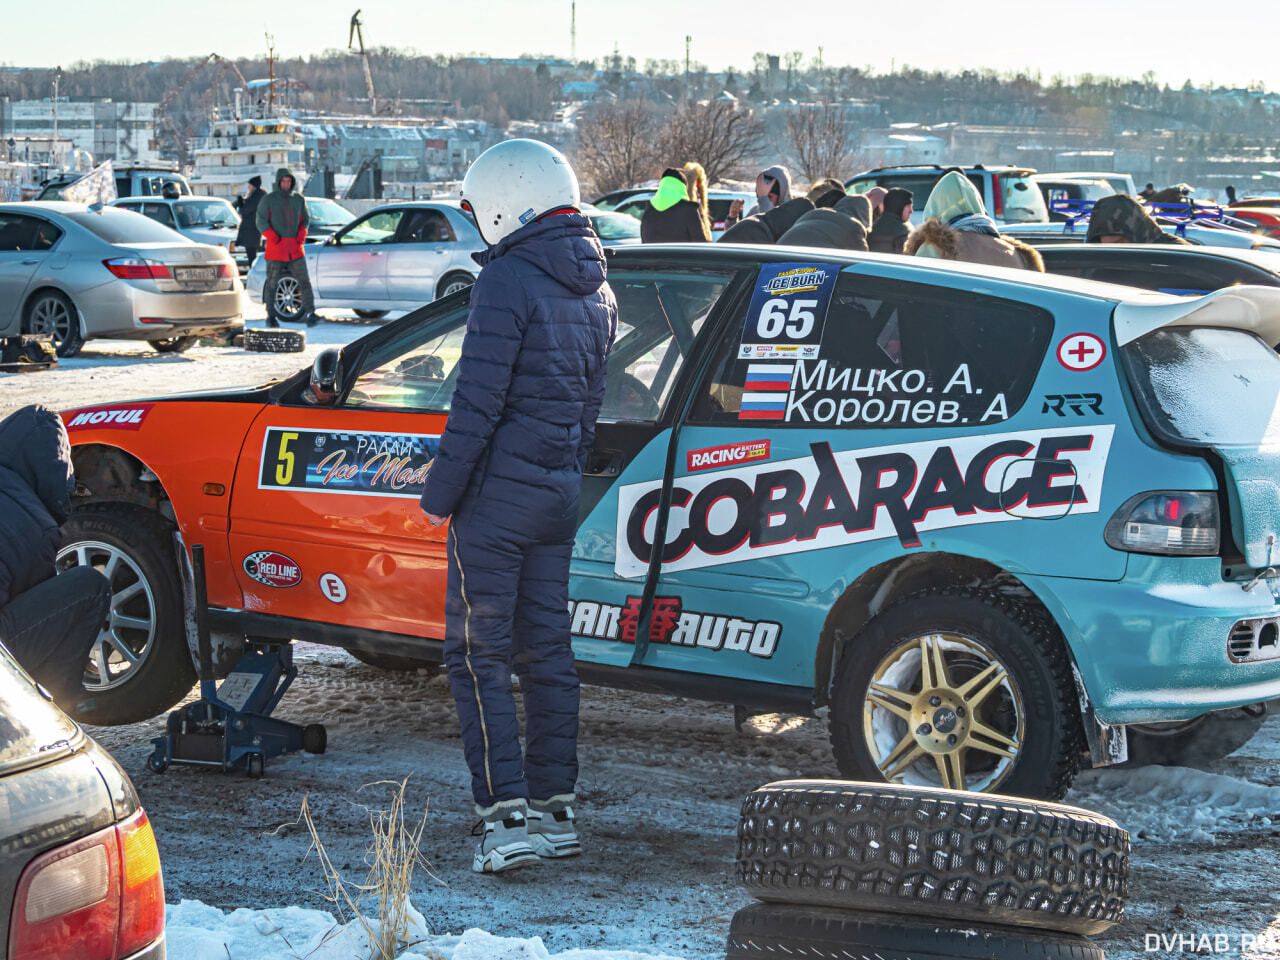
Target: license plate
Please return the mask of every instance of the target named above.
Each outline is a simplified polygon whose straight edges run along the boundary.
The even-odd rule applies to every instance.
[[[203,266],[199,267],[176,267],[174,271],[175,279],[181,282],[212,282],[216,277],[216,268]]]

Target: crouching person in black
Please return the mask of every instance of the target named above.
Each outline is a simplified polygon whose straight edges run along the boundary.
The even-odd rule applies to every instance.
[[[110,586],[105,576],[90,567],[77,567],[57,576],[55,562],[61,540],[60,525],[68,517],[74,482],[68,437],[59,415],[42,406],[27,406],[0,422],[0,640],[35,680],[42,684],[65,710],[73,711],[83,694],[82,680],[93,643],[105,623],[110,603]]]

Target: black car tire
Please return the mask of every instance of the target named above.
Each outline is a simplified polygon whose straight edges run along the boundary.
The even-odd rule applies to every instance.
[[[24,330],[29,333],[47,332],[52,335],[57,355],[63,358],[73,357],[81,351],[85,341],[81,331],[79,315],[74,305],[67,296],[56,290],[46,289],[37,292],[28,302],[24,311]],[[45,319],[47,317],[62,317],[61,321]],[[53,323],[52,329],[42,329],[49,323]]]
[[[1018,754],[1002,777],[983,789],[1004,794],[1054,800],[1064,797],[1083,760],[1084,742],[1078,697],[1060,633],[1047,615],[1028,602],[991,592],[971,593],[964,590],[934,590],[908,596],[872,618],[843,651],[832,686],[829,731],[838,769],[844,778],[880,782],[886,778],[869,750],[864,726],[871,685],[881,662],[916,637],[951,635],[973,640],[994,654],[1018,697],[1009,699],[1023,715]],[[972,777],[963,784],[965,789],[976,789]],[[967,753],[959,755],[962,766]]]
[[[1060,933],[1091,934],[1103,931],[1123,918],[1129,875],[1130,835],[1109,818],[1075,807],[992,795],[890,785],[821,780],[776,782],[757,789],[744,799],[738,830],[737,873],[744,886],[758,900],[1045,929]]]
[[[371,320],[376,320],[385,317],[389,311],[384,310],[354,309],[356,316],[362,319]]]
[[[456,271],[443,276],[437,286],[436,300],[445,297],[474,285],[475,277],[465,272]]]
[[[180,336],[173,338],[149,341],[152,348],[160,353],[181,353],[187,351],[199,341],[199,336]]]
[[[774,960],[791,957],[813,960],[1105,960],[1103,949],[1081,937],[966,923],[962,926],[898,916],[789,905],[756,903],[737,911],[732,920],[726,950],[727,960]]]
[[[243,349],[252,352],[291,353],[302,352],[306,345],[306,335],[304,331],[262,328],[245,328],[243,335]]]
[[[118,685],[105,689],[87,689],[72,712],[76,719],[97,725],[117,725],[137,722],[157,716],[178,703],[194,686],[196,677],[185,633],[182,592],[173,545],[173,525],[156,513],[134,505],[112,502],[95,502],[77,508],[62,527],[63,548],[78,542],[99,542],[117,549],[132,561],[149,587],[152,599],[155,632],[149,649]]]
[[[433,675],[440,672],[440,665],[431,662],[408,657],[378,653],[352,649],[347,651],[355,658],[365,664],[379,669],[391,672],[409,672],[425,669],[430,671]]]
[[[318,755],[324,754],[327,747],[327,729],[321,724],[308,724],[303,729],[301,736],[302,749],[309,754]]]
[[[1184,723],[1154,724],[1135,724],[1127,726],[1128,760],[1125,766],[1165,765],[1200,767],[1227,756],[1248,743],[1266,721],[1266,711],[1258,707],[1214,712]]]

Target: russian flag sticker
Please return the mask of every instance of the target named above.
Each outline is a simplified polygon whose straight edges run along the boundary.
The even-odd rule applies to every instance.
[[[749,363],[738,419],[762,419],[779,420],[784,419],[787,399],[794,373],[794,363]]]

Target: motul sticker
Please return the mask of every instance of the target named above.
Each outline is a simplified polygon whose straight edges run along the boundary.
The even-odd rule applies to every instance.
[[[66,423],[66,428],[70,430],[92,428],[100,428],[130,430],[139,430],[148,412],[155,405],[151,403],[144,403],[118,407],[80,410],[75,412]]]
[[[970,525],[1097,512],[1114,425],[989,434],[874,448],[833,451],[829,442],[810,443],[811,456],[735,467],[714,473],[678,478],[673,487],[662,561],[664,570],[695,569],[896,537],[904,548],[920,547],[923,532]],[[619,492],[615,570],[620,577],[643,576],[650,568],[662,481],[624,485]]]
[[[770,440],[757,440],[687,451],[687,468],[689,472],[725,467],[768,459],[770,454]]]
[[[649,631],[649,642],[674,646],[693,647],[716,651],[741,651],[762,659],[770,659],[776,652],[783,625],[773,621],[755,621],[732,616],[686,610],[680,597],[656,596],[653,600]],[[570,601],[569,608],[572,636],[635,644],[637,637],[641,596],[628,596],[622,606],[585,600]]]
[[[284,555],[273,551],[257,551],[245,557],[243,567],[248,576],[259,583],[276,588],[285,588],[294,586],[302,581],[302,573],[300,567],[296,562]]]

